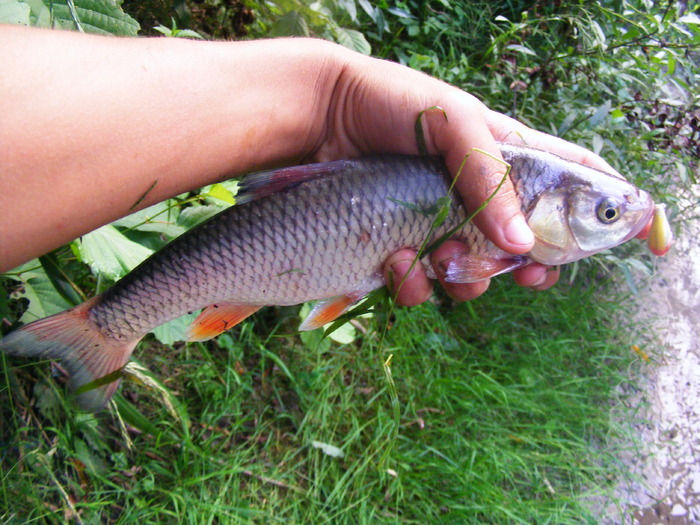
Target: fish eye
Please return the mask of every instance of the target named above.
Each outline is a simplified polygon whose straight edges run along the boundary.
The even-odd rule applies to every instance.
[[[620,208],[617,203],[610,199],[603,199],[597,206],[597,211],[596,209],[597,216],[600,221],[605,224],[609,224],[613,223],[619,219],[620,215]]]

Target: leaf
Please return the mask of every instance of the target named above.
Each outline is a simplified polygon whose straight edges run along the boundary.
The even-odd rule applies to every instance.
[[[335,37],[338,43],[347,48],[365,55],[369,55],[371,52],[371,46],[362,33],[356,30],[337,27],[334,31]]]
[[[18,0],[0,0],[0,24],[30,25],[30,6],[23,2]]]
[[[369,0],[359,0],[359,3],[362,8],[368,16],[370,16],[375,22],[377,21],[373,18],[375,17],[375,12],[379,10],[380,9],[374,6],[369,1]]]
[[[565,118],[560,125],[555,135],[562,137],[570,130],[572,125],[577,118],[577,114],[573,112],[569,112]]]
[[[592,139],[592,151],[598,155],[600,155],[604,146],[605,142],[603,138],[599,134],[595,134]]]
[[[611,100],[607,100],[605,103],[598,107],[592,116],[589,120],[590,127],[594,127],[604,120],[610,111],[612,104]]]
[[[152,331],[153,335],[162,343],[168,345],[172,344],[176,342],[186,341],[185,335],[188,328],[197,316],[201,310],[186,314],[168,322],[156,328]]]
[[[38,381],[33,388],[33,394],[36,401],[36,408],[40,411],[41,415],[50,420],[57,421],[60,416],[60,412],[62,408],[62,400],[57,394],[56,390],[43,381]]]
[[[79,20],[84,30],[89,33],[124,36],[136,36],[140,28],[138,22],[124,12],[114,0],[74,0]],[[74,26],[66,0],[44,0],[44,4],[52,9],[54,22],[64,29],[73,29]]]
[[[64,299],[56,290],[38,261],[33,260],[15,269],[16,274],[11,277],[21,282],[23,286],[21,291],[12,297],[29,299],[29,306],[20,319],[21,322],[26,324],[35,320],[64,311],[72,306],[69,302]]]
[[[182,210],[182,211],[178,220],[178,224],[179,224],[187,229],[189,229],[199,224],[222,211],[222,207],[215,205],[206,205],[204,206],[195,206]]]
[[[355,0],[336,0],[337,6],[347,12],[352,22],[357,22],[357,8]]]
[[[537,53],[523,45],[517,44],[513,44],[506,46],[506,50],[507,49],[519,52],[525,54],[537,57]]]
[[[416,19],[416,17],[408,11],[407,10],[395,7],[391,7],[387,9],[387,12],[396,16],[400,18],[411,19]]]
[[[357,331],[353,325],[349,322],[346,322],[328,335],[330,339],[340,344],[349,344],[353,342],[357,337]]]
[[[86,299],[78,293],[77,288],[67,274],[56,256],[55,252],[51,252],[39,258],[40,263],[47,276],[58,293],[69,303],[73,305],[79,304]]]
[[[594,43],[595,47],[599,47],[603,50],[607,48],[606,37],[604,32],[599,23],[594,20],[589,20],[589,27],[593,30],[594,36],[595,34]]]
[[[177,223],[180,215],[180,210],[169,201],[164,201],[129,215],[112,223],[112,225],[132,230],[160,233],[170,238],[174,238],[185,232],[186,228]]]
[[[624,118],[625,116],[624,112],[621,110],[617,108],[611,111],[611,117],[615,119]]]
[[[296,36],[309,36],[309,30],[307,22],[301,14],[297,11],[289,11],[276,22],[270,30],[269,35],[273,37]]]
[[[221,184],[215,184],[210,187],[208,192],[203,195],[207,197],[212,197],[230,205],[234,205],[236,201],[233,193],[227,189]]]
[[[104,460],[92,451],[83,440],[75,437],[75,455],[77,459],[83,463],[90,473],[101,474],[109,470]]]
[[[84,236],[76,242],[80,259],[90,266],[93,272],[101,275],[110,280],[116,280],[125,275],[154,252],[153,251],[130,240],[112,225],[107,225]]]
[[[700,16],[696,13],[692,12],[694,13],[689,13],[679,18],[677,21],[678,22],[686,24],[700,25]]]

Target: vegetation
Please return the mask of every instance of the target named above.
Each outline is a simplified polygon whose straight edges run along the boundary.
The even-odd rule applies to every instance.
[[[171,323],[142,342],[135,356],[153,375],[135,367],[111,410],[97,415],[79,413],[64,397],[64,378],[58,365],[0,358],[0,463],[0,522],[235,523],[596,523],[601,501],[608,505],[615,480],[627,474],[616,459],[619,448],[635,446],[634,438],[609,418],[610,407],[625,405],[624,391],[634,386],[634,369],[650,365],[640,334],[619,324],[629,300],[609,284],[613,276],[624,275],[632,288],[649,274],[650,260],[631,246],[570,267],[554,290],[537,295],[498,278],[484,297],[458,306],[438,293],[432,303],[411,309],[391,309],[385,300],[368,316],[357,318],[327,339],[321,333],[295,334],[300,317],[297,308],[266,308],[234,331],[206,344],[179,343],[185,321]],[[170,37],[254,37],[294,34],[319,36],[423,70],[478,95],[492,107],[599,152],[619,170],[669,204],[677,223],[695,217],[698,208],[684,201],[684,184],[697,181],[699,17],[680,4],[626,1],[378,2],[355,0],[247,2],[160,0],[119,4],[111,0],[39,1],[6,0],[0,4],[0,21],[120,34],[164,34]],[[225,206],[236,183],[202,189],[135,214],[3,276],[0,302],[4,328],[61,310],[100,291],[165,242]]]

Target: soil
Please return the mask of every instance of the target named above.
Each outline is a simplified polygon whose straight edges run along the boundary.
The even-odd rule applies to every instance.
[[[634,477],[617,488],[622,507],[610,512],[605,522],[611,524],[649,525],[664,524],[681,525],[700,524],[700,242],[700,219],[684,222],[683,228],[670,253],[658,262],[657,273],[638,295],[635,317],[646,341],[640,350],[644,371],[633,404],[638,411],[633,430],[642,445],[621,459],[631,467]],[[700,200],[700,185],[691,194],[694,204],[686,203],[692,211]]]

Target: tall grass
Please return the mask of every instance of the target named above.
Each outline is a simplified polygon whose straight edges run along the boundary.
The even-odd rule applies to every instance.
[[[236,333],[223,336],[217,342],[165,348],[152,341],[136,353],[180,402],[174,413],[166,408],[158,392],[129,382],[121,392],[125,431],[113,414],[77,414],[48,379],[49,367],[19,363],[4,369],[0,391],[3,406],[1,519],[11,523],[59,521],[64,518],[84,521],[210,523],[568,523],[595,522],[584,501],[593,493],[603,494],[616,471],[616,451],[610,439],[618,431],[608,417],[610,403],[621,403],[617,386],[629,380],[621,373],[635,358],[630,339],[611,325],[610,318],[625,305],[596,284],[563,285],[545,294],[516,288],[504,277],[481,300],[456,306],[448,300],[411,309],[396,309],[388,320],[383,306],[372,319],[359,319],[367,334],[348,345],[308,339],[306,345],[291,333],[299,319],[290,307],[259,314]],[[343,457],[329,456],[318,443],[339,447]],[[383,369],[389,355],[393,386]],[[178,412],[188,414],[191,424],[178,420]]]
[[[606,501],[616,477],[627,475],[617,459],[619,448],[636,446],[628,431],[609,418],[611,406],[625,414],[624,392],[633,386],[630,371],[649,365],[631,347],[642,342],[622,326],[628,299],[606,285],[610,274],[630,276],[630,264],[606,253],[592,265],[580,264],[573,285],[566,276],[553,290],[537,294],[513,285],[507,276],[496,279],[485,296],[459,306],[438,294],[435,302],[411,309],[379,307],[372,318],[357,318],[359,334],[351,343],[337,344],[317,333],[297,335],[297,308],[265,308],[231,333],[209,343],[164,345],[148,337],[135,354],[157,380],[127,381],[111,410],[95,415],[79,414],[63,396],[64,377],[59,367],[0,357],[0,523],[38,523],[366,523],[596,523],[590,500]],[[346,2],[329,2],[331,9],[315,17],[312,3],[299,10],[313,30],[331,17],[362,30],[377,55],[396,59],[472,91],[494,108],[600,152],[623,173],[669,203],[673,214],[680,213],[670,181],[696,181],[697,131],[686,107],[696,105],[698,31],[694,24],[683,26],[677,4],[650,6],[641,2],[539,2],[430,3],[408,1],[394,6],[378,2],[350,17]],[[267,3],[251,32],[264,35],[295,1]],[[58,256],[63,270],[82,283],[90,283],[85,266]],[[25,305],[0,295],[0,314],[13,320]],[[688,99],[675,106],[662,101],[668,84],[685,89]],[[639,268],[647,261],[635,252],[625,251]]]

